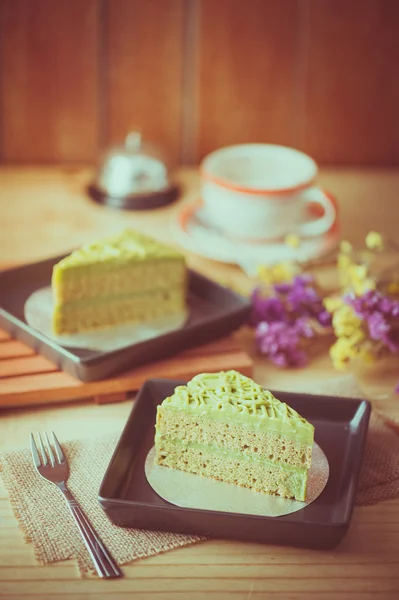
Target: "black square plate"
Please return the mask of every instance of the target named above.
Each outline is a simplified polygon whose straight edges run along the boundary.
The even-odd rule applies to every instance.
[[[212,537],[324,549],[334,547],[342,540],[348,529],[354,506],[357,483],[368,426],[371,407],[368,401],[364,400],[283,392],[272,392],[280,399],[295,409],[315,426],[315,439],[327,456],[330,468],[330,475],[325,489],[317,499],[300,511],[278,517],[266,517],[178,507],[160,498],[147,481],[144,470],[145,459],[154,443],[156,408],[167,396],[172,394],[176,386],[186,382],[172,380],[154,379],[146,382],[139,393],[103,480],[99,492],[99,502],[113,523],[121,526],[205,535]]]
[[[230,333],[247,321],[250,309],[250,301],[193,271],[189,271],[188,299],[189,319],[183,327],[151,339],[109,352],[101,352],[61,346],[26,323],[24,316],[24,305],[29,296],[36,290],[50,285],[53,265],[66,256],[62,255],[51,259],[0,272],[0,325],[13,336],[26,344],[56,364],[61,369],[83,381],[99,380],[126,369],[167,357],[190,347],[206,343]]]

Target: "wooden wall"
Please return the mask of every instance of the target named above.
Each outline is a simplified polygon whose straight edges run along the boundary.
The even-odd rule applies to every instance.
[[[303,149],[324,164],[364,165],[399,165],[399,0],[0,0],[0,159],[4,162],[93,162],[104,147],[121,140],[130,129],[140,129],[144,135],[163,144],[173,162],[195,163],[208,152],[223,145],[247,141],[279,143]]]

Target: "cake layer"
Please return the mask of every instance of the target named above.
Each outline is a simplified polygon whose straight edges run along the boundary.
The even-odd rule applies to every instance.
[[[93,265],[64,271],[57,266],[53,270],[53,286],[55,302],[67,302],[75,300],[95,298],[100,296],[124,294],[149,291],[159,288],[167,288],[179,285],[182,289],[186,290],[186,269],[183,259],[153,259],[146,261],[133,262],[130,264],[115,265],[112,269],[105,270]]]
[[[71,333],[115,325],[122,322],[147,322],[159,317],[180,313],[186,309],[185,295],[179,287],[138,294],[97,298],[78,302],[72,302],[61,305],[56,305],[53,312],[53,329],[56,334]]]
[[[309,468],[311,463],[312,446],[304,443],[292,437],[282,437],[279,430],[270,429],[263,431],[253,427],[251,423],[234,422],[230,419],[222,423],[218,420],[212,419],[212,415],[195,415],[188,413],[184,413],[168,408],[164,408],[158,412],[157,423],[156,443],[162,443],[164,436],[171,436],[186,443],[193,443],[208,444],[224,450],[240,452],[245,456],[250,455],[259,456],[280,463]]]
[[[248,456],[244,458],[238,454],[215,451],[212,447],[184,444],[175,440],[162,447],[157,455],[157,463],[163,466],[174,468],[249,488],[259,492],[279,495],[286,498],[293,498],[304,502],[306,498],[307,474],[307,469],[289,468],[285,465],[276,465]]]

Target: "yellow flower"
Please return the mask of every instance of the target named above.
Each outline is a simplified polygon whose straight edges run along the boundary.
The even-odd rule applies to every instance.
[[[339,280],[341,287],[345,290],[352,290],[357,296],[364,294],[365,292],[376,288],[376,281],[370,276],[367,264],[359,264],[352,261],[347,251],[349,251],[350,244],[346,242],[341,242],[341,248],[342,252],[338,255],[337,264],[339,276]]]
[[[383,250],[383,241],[382,237],[380,233],[374,231],[370,231],[367,235],[365,241],[367,248],[371,250],[376,250],[380,251]]]
[[[258,277],[260,281],[266,284],[271,285],[279,283],[291,282],[297,273],[297,268],[294,263],[286,262],[281,263],[277,263],[273,265],[267,266],[260,266],[258,269]]]
[[[346,254],[350,254],[352,251],[352,245],[346,240],[342,240],[340,244],[340,249],[342,253]]]
[[[362,281],[367,277],[367,269],[366,265],[362,264],[356,265],[358,264],[354,264],[349,267],[349,271],[351,278],[355,280]]]
[[[359,344],[365,340],[365,335],[363,331],[359,328],[358,328],[350,335],[349,340],[350,344],[354,347],[357,347],[357,350],[361,349],[360,348]]]
[[[353,264],[350,259],[348,255],[344,254],[339,254],[338,256],[337,263],[338,269],[339,269],[343,271],[347,270]]]
[[[347,365],[351,359],[355,357],[356,353],[355,349],[348,338],[343,337],[337,339],[335,343],[330,347],[330,357],[333,363],[334,368],[338,370],[343,370]]]
[[[350,361],[356,358],[361,358],[366,362],[371,362],[374,358],[372,354],[364,344],[365,338],[364,332],[358,329],[351,333],[351,335],[338,337],[334,344],[330,348],[330,357],[333,363],[333,365],[336,369],[341,370],[345,368]]]
[[[328,297],[324,298],[323,303],[328,312],[333,313],[343,305],[343,300],[341,297],[337,297],[331,296],[332,297]]]
[[[376,288],[376,281],[369,276],[367,265],[351,263],[343,274],[344,275],[341,279],[341,285],[347,288],[350,288],[359,296],[365,293],[365,292]]]
[[[363,281],[364,282],[359,282],[358,284],[354,286],[354,290],[357,296],[363,295],[367,291],[376,289],[376,281],[372,278],[368,278]]]
[[[285,237],[284,241],[286,245],[293,247],[291,248],[298,248],[300,244],[300,239],[298,235],[294,234],[289,234]]]
[[[347,254],[339,253],[337,260],[337,264],[339,276],[339,281],[341,286],[345,288],[349,286],[350,282],[350,278],[348,272],[350,268],[354,263],[351,262],[350,258]]]
[[[350,278],[350,286],[353,290],[356,295],[359,296],[363,295],[366,291],[372,290],[376,288],[376,281],[369,277],[364,277],[366,278],[359,277],[354,273]]]
[[[360,332],[361,320],[357,317],[352,308],[352,307],[344,303],[340,308],[336,309],[333,314],[332,324],[333,324],[334,331],[337,337],[348,337],[353,336],[356,332]]]

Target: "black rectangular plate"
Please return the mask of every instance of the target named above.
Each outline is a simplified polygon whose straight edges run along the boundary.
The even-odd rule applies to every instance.
[[[327,456],[330,468],[330,475],[325,489],[317,499],[300,511],[279,517],[266,517],[178,507],[162,499],[151,487],[147,481],[144,470],[145,459],[154,443],[156,408],[166,397],[172,394],[176,386],[186,382],[162,379],[153,379],[146,382],[139,393],[103,480],[99,492],[99,501],[111,521],[121,526],[181,533],[191,533],[220,538],[324,549],[336,547],[348,530],[354,506],[357,483],[368,426],[371,407],[368,401],[364,400],[283,392],[273,392],[279,399],[295,409],[315,426],[315,439]]]
[[[53,265],[66,256],[63,255],[40,262],[0,272],[0,325],[15,338],[23,342],[56,364],[59,368],[83,381],[92,381],[106,378],[121,371],[170,356],[187,348],[205,343],[229,334],[247,321],[250,309],[250,301],[221,286],[200,274],[189,270],[188,300],[189,318],[183,327],[149,340],[133,344],[123,348],[109,352],[100,352],[61,346],[28,325],[24,317],[24,305],[29,296],[36,290],[50,285]]]

